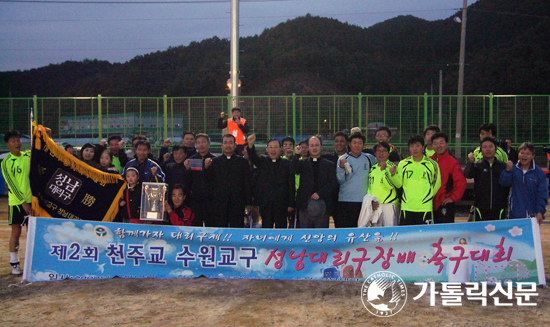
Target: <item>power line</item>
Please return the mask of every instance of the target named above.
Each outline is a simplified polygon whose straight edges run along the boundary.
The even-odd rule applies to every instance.
[[[173,41],[182,40],[182,38],[143,38],[131,39],[127,38],[123,39],[67,39],[63,40],[47,39],[40,38],[34,39],[19,39],[21,38],[13,39],[6,39],[0,38],[0,41],[28,41],[37,42],[41,41],[46,42],[120,42],[129,41],[127,42],[134,41]]]
[[[227,17],[203,17],[201,18],[131,18],[109,19],[28,19],[6,20],[0,20],[0,22],[97,22],[120,21],[184,21],[188,20],[192,21],[201,20],[227,20]]]
[[[189,20],[193,21],[198,20],[227,20],[227,17],[205,17],[193,18],[189,17],[187,18],[131,18],[109,19],[0,19],[0,22],[93,22],[116,21],[182,21]],[[332,16],[370,15],[385,14],[394,14],[417,13],[424,12],[447,11],[454,11],[454,9],[451,8],[447,9],[436,9],[422,10],[400,11],[365,12],[341,13],[327,13],[316,15],[321,17]],[[299,17],[302,15],[273,15],[269,16],[241,16],[240,19],[254,19],[277,18],[286,18]]]
[[[541,18],[550,19],[550,16],[544,15],[523,14],[519,13],[509,12],[502,12],[485,10],[473,9],[467,9],[469,10],[479,12],[491,13],[498,14],[506,15],[521,16],[526,17]]]
[[[21,20],[0,20],[0,22],[84,22],[124,21],[183,21],[188,20],[192,21],[201,20],[226,20],[228,17],[203,17],[201,18],[140,18],[118,19],[59,19]],[[102,39],[96,40],[92,39],[82,40],[84,39],[74,40],[55,40],[33,39],[0,39],[2,41],[30,41],[67,42],[111,42],[134,41],[155,40],[153,41],[174,40],[183,40],[180,38],[148,39],[138,38],[140,39],[130,39],[108,40]],[[432,9],[422,10],[400,11],[383,11],[371,12],[335,13],[321,14],[321,17],[332,16],[365,15],[388,14],[397,14],[426,12],[443,11],[454,11],[454,8],[449,8],[447,9]],[[273,15],[271,16],[256,16],[240,17],[244,19],[286,18],[300,17],[300,15]],[[41,49],[0,49],[0,51],[41,51]],[[125,50],[155,49],[157,48],[140,48],[138,49],[132,48],[126,49],[104,49],[108,51]],[[73,49],[67,49],[58,51],[85,51],[87,50]],[[47,49],[43,49],[46,51],[56,51],[58,50]]]
[[[0,0],[0,2],[13,3],[35,3],[58,4],[185,4],[218,3],[227,3],[231,0],[188,0],[166,1],[86,1],[54,0],[50,1],[42,0]],[[295,0],[240,0],[243,2],[274,2],[293,1]]]
[[[99,49],[4,49],[0,48],[0,52],[3,51],[8,51],[29,52],[44,51],[53,52],[62,51],[60,52],[71,51],[119,51],[140,50],[152,50],[165,51],[158,48],[160,47],[148,47],[146,48],[131,48],[109,49],[103,49],[105,48]]]

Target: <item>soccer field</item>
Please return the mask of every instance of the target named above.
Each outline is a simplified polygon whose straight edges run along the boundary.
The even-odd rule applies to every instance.
[[[550,289],[546,286],[537,288],[538,295],[529,300],[537,306],[517,306],[515,299],[509,301],[502,295],[497,296],[501,303],[508,302],[514,306],[496,308],[490,296],[486,307],[479,302],[463,299],[461,306],[443,306],[440,295],[435,294],[435,306],[430,306],[430,295],[426,294],[417,301],[412,299],[420,293],[420,288],[412,284],[407,284],[408,298],[405,307],[395,316],[388,318],[375,317],[363,307],[361,299],[361,282],[300,281],[282,280],[229,280],[200,278],[190,279],[120,279],[75,281],[68,280],[27,284],[18,276],[11,275],[8,260],[8,249],[9,227],[7,223],[7,197],[1,196],[0,201],[0,250],[2,254],[0,266],[0,326],[149,326],[255,326],[266,325],[289,326],[348,326],[352,325],[453,326],[542,326],[550,324]],[[550,275],[550,221],[540,226],[547,280]],[[24,260],[24,243],[20,252],[20,260]],[[489,287],[488,294],[494,288]],[[440,284],[436,290],[441,291]]]

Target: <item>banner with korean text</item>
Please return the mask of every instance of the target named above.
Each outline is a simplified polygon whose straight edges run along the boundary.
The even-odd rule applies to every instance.
[[[214,278],[249,279],[344,280],[362,280],[374,272],[385,270],[398,274],[405,282],[485,282],[492,283],[516,281],[545,284],[545,278],[539,229],[536,219],[521,219],[497,221],[379,228],[270,230],[260,229],[203,228],[130,224],[31,217],[29,223],[24,279],[31,281],[71,279],[100,279],[116,277],[131,278],[189,278],[203,276]]]

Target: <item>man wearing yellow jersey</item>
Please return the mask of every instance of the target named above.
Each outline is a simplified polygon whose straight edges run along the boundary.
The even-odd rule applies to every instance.
[[[400,219],[400,225],[408,225],[433,224],[433,199],[441,185],[441,178],[438,163],[423,154],[424,140],[422,136],[416,135],[410,138],[408,142],[409,150],[411,156],[401,161],[397,168],[394,166],[390,167],[389,173],[395,186],[403,188]]]
[[[391,138],[391,129],[386,126],[379,126],[375,132],[375,137],[376,143],[385,142],[389,144],[390,148],[389,160],[395,163],[400,162],[401,158],[400,154],[396,150],[395,146],[389,143]],[[363,150],[363,152],[368,153],[375,155],[373,149],[368,148]]]
[[[373,147],[378,163],[370,168],[368,182],[368,194],[377,197],[380,201],[379,207],[382,212],[378,221],[374,226],[398,226],[399,208],[399,197],[397,193],[397,189],[391,180],[389,172],[390,167],[395,166],[395,164],[388,160],[390,152],[390,145],[386,142],[380,142]]]
[[[442,131],[440,129],[438,126],[434,125],[429,125],[431,126],[426,127],[424,131],[424,139],[426,143],[425,147],[424,148],[424,154],[428,157],[430,157],[435,154],[435,150],[431,140],[433,135]]]
[[[1,167],[3,176],[5,179],[9,189],[9,207],[8,222],[11,227],[11,233],[9,242],[10,262],[12,269],[11,273],[17,275],[22,273],[18,258],[19,240],[21,233],[21,226],[24,222],[26,216],[32,215],[32,210],[31,206],[32,198],[29,175],[30,163],[30,150],[25,151],[21,151],[22,144],[21,139],[21,134],[19,131],[12,129],[5,135],[4,140],[11,153],[2,161]]]
[[[496,126],[492,123],[485,123],[480,126],[479,131],[480,141],[486,137],[490,137],[496,141],[497,131]],[[497,146],[495,157],[498,160],[502,161],[506,163],[508,161],[508,157],[506,151],[501,148],[502,147]],[[473,151],[475,161],[483,160],[483,155],[481,151],[479,146]]]

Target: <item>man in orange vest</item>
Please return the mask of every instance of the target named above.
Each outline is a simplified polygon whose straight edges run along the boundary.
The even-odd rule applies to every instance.
[[[246,138],[244,134],[249,132],[249,128],[245,119],[241,117],[241,109],[237,107],[232,109],[232,118],[230,119],[224,120],[225,116],[225,112],[221,112],[220,117],[218,120],[218,128],[221,129],[227,128],[227,134],[234,135],[237,146],[235,153],[242,156],[242,151],[244,147]]]

